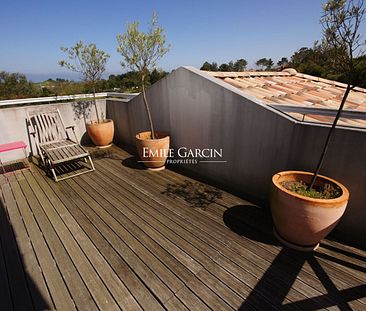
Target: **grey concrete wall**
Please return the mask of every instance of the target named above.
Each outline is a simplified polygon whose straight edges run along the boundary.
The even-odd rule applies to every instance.
[[[78,140],[88,144],[89,139],[86,133],[85,122],[83,117],[79,112],[80,105],[76,102],[68,102],[66,103],[32,105],[20,107],[2,108],[0,110],[0,144],[6,143],[19,140],[23,140],[28,146],[27,150],[29,154],[32,150],[36,155],[36,149],[32,138],[29,137],[26,121],[27,115],[27,111],[35,111],[41,109],[59,109],[66,126],[71,125],[75,125],[75,130]],[[24,157],[24,153],[20,150],[0,154],[2,161],[10,161]],[[100,112],[106,115],[106,99],[101,99],[96,101],[100,111]],[[94,107],[91,107],[90,113],[87,119],[95,119],[95,114]]]
[[[267,197],[270,183],[270,176],[287,165],[289,158],[288,148],[291,144],[293,129],[295,125],[290,119],[272,111],[252,98],[244,98],[241,92],[223,82],[221,87],[220,82],[213,78],[202,77],[200,72],[184,68],[179,68],[149,89],[147,94],[156,130],[168,131],[171,137],[171,144],[173,148],[185,147],[190,148],[212,148],[223,149],[223,158],[227,163],[203,163],[195,165],[185,165],[185,168],[229,187],[235,190],[260,200]],[[134,144],[134,138],[137,133],[149,129],[146,113],[141,96],[137,96],[127,104],[108,100],[107,104],[108,116],[116,121],[117,132],[116,141],[122,144]]]
[[[172,148],[178,148],[184,146],[190,148],[222,148],[225,163],[209,163],[193,165],[185,165],[185,169],[190,170],[214,182],[218,185],[222,185],[258,202],[268,202],[269,188],[272,175],[281,170],[297,169],[312,170],[316,164],[328,127],[298,123],[289,117],[262,104],[254,98],[245,95],[237,89],[217,79],[206,76],[196,69],[181,67],[152,86],[147,93],[156,130],[163,130],[170,133]],[[361,173],[365,170],[366,146],[366,132],[360,130],[338,129],[335,135],[322,173],[343,182],[350,190],[351,198],[348,209],[336,231],[346,240],[359,242],[366,246],[366,210],[362,192],[366,187],[366,177]],[[128,103],[124,103],[107,100],[107,116],[115,120],[117,130],[115,139],[118,143],[134,145],[134,138],[137,133],[149,129],[146,113],[141,96],[137,96]]]
[[[366,160],[366,131],[354,129],[338,128],[335,132],[328,150],[325,161],[321,170],[321,174],[328,176],[341,182],[347,187],[350,193],[350,200],[346,212],[334,233],[340,238],[349,241],[361,244],[366,248],[366,205],[364,197],[366,186]],[[286,169],[295,169],[300,170],[313,171],[317,164],[325,140],[330,127],[299,124],[296,125],[290,150],[290,160]]]

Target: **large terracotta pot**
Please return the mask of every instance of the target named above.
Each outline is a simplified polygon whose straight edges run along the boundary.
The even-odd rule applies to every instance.
[[[142,162],[148,169],[153,170],[161,170],[165,168],[165,164],[169,153],[170,138],[167,133],[161,132],[155,132],[155,139],[151,139],[151,131],[143,132],[136,135],[136,143],[138,154]]]
[[[312,173],[299,171],[285,171],[273,175],[272,182],[270,200],[271,211],[274,223],[274,232],[277,238],[285,245],[298,250],[305,251],[315,250],[319,245],[320,240],[329,234],[336,225],[345,211],[349,198],[349,193],[346,187],[334,180],[324,176],[319,175],[315,185],[321,186],[325,183],[336,185],[342,190],[342,196],[332,199],[320,199],[305,197],[282,187],[281,182],[286,181],[302,181],[309,184],[313,175]]]
[[[95,122],[87,123],[86,126],[88,134],[92,141],[97,147],[101,148],[105,148],[111,146],[113,141],[114,131],[114,125],[113,120],[109,119],[107,119],[100,122],[101,123]]]

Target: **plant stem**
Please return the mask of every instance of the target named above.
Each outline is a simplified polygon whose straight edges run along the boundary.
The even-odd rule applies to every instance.
[[[144,83],[145,77],[143,73],[141,78],[142,82],[142,87],[143,99],[147,113],[150,127],[151,133],[151,139],[155,139],[155,134],[153,124],[149,107],[147,100]]]
[[[93,97],[94,105],[96,113],[97,118],[97,122],[100,123],[99,114],[99,112],[97,107],[95,91],[95,86],[93,83]]]
[[[329,131],[328,134],[323,150],[316,169],[313,176],[310,184],[307,190],[312,189],[315,183],[316,179],[323,164],[325,156],[327,152],[329,146],[330,140],[334,132],[334,130],[340,117],[342,111],[345,103],[350,92],[352,88],[350,83],[348,83],[347,86],[346,90],[343,96],[341,103],[334,120],[332,126]]]

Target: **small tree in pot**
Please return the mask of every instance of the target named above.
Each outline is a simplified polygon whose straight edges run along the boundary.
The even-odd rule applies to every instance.
[[[113,120],[110,120],[101,118],[96,101],[96,83],[101,80],[102,76],[105,71],[106,64],[110,56],[102,50],[98,49],[94,43],[87,45],[80,41],[70,48],[61,47],[61,50],[66,53],[68,59],[59,61],[60,66],[81,74],[83,78],[83,80],[91,86],[93,93],[93,102],[97,120],[86,124],[87,131],[94,144],[98,147],[106,147],[110,146],[113,140],[114,128]]]
[[[125,33],[117,35],[117,39],[118,45],[117,50],[125,60],[121,63],[122,67],[126,67],[138,72],[141,80],[142,92],[142,97],[147,114],[150,127],[150,131],[136,134],[136,142],[139,155],[141,159],[147,168],[155,170],[164,168],[167,156],[167,152],[169,148],[169,136],[165,133],[155,131],[149,106],[146,93],[145,80],[149,72],[156,67],[158,61],[170,50],[170,45],[166,45],[166,37],[164,29],[157,24],[157,16],[154,12],[150,29],[146,32],[141,32],[138,28],[140,22],[135,22],[127,24],[127,29]]]
[[[273,176],[271,192],[271,209],[275,227],[275,234],[280,241],[293,248],[305,251],[317,248],[320,240],[326,236],[337,224],[344,212],[348,202],[349,196],[348,190],[340,183],[324,176],[318,175],[322,166],[332,137],[344,106],[351,91],[359,82],[360,75],[357,71],[357,63],[366,52],[362,49],[365,43],[361,41],[359,31],[365,12],[363,0],[356,1],[352,0],[328,0],[323,6],[323,14],[321,21],[324,29],[323,36],[323,44],[329,54],[329,64],[334,68],[335,72],[342,73],[346,79],[347,84],[337,113],[327,135],[321,155],[314,173],[291,171],[282,172]]]

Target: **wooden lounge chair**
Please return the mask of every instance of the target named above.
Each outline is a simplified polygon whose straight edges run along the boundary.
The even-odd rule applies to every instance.
[[[55,182],[68,178],[90,172],[95,170],[92,160],[88,151],[78,143],[73,125],[65,127],[65,125],[58,109],[45,112],[42,111],[27,113],[29,125],[31,130],[30,134],[34,136],[37,149],[42,164],[47,173],[51,172]],[[85,163],[89,162],[89,166],[87,170],[77,171],[70,173],[63,177],[58,177],[56,173],[56,167],[72,167],[75,162],[79,162],[82,159]],[[68,130],[72,130],[75,140],[71,140]]]

